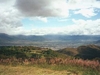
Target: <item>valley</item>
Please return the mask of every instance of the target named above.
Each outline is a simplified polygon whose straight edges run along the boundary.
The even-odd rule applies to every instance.
[[[83,45],[87,45],[91,44],[100,45],[99,39],[100,41],[100,36],[98,35],[10,35],[2,33],[0,33],[0,46],[34,46],[41,47],[50,48],[56,50],[57,50],[68,47],[77,47]]]
[[[56,75],[54,74],[63,75],[100,75],[100,37],[99,35],[61,35],[45,35],[41,36],[31,35],[10,35],[2,33],[1,35],[0,33],[0,74],[3,75],[13,75],[11,74],[18,75],[32,75],[34,71],[34,74],[36,75]],[[6,71],[3,71],[4,70]]]

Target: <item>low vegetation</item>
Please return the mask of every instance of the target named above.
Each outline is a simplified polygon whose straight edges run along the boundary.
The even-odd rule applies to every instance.
[[[59,50],[58,51],[58,52],[68,55],[72,57],[84,59],[86,60],[87,59],[91,60],[96,59],[100,60],[100,46],[92,45],[88,45],[86,46],[80,46],[77,48],[67,48]]]
[[[67,70],[60,71],[49,69],[42,68],[31,66],[19,66],[19,65],[15,67],[11,66],[8,66],[0,65],[0,75],[78,75],[72,72],[66,71]]]
[[[67,48],[62,50],[56,51],[50,50],[52,49],[44,48],[29,46],[1,46],[0,49],[0,75],[16,75],[20,74],[21,75],[32,75],[33,72],[37,74],[34,75],[56,75],[54,74],[63,75],[61,74],[66,75],[100,75],[100,57],[99,58],[100,47],[98,46],[92,45],[88,45],[90,46],[81,46],[77,48]],[[34,71],[38,69],[41,72],[37,71]],[[17,70],[19,67],[20,69],[17,72]],[[28,70],[27,72],[25,71]],[[50,71],[51,73],[48,72]],[[14,70],[11,70],[12,69]],[[3,71],[4,70],[6,71]],[[9,71],[9,74],[8,73]]]

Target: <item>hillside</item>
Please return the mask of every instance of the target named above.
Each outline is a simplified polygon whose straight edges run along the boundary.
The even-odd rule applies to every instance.
[[[0,46],[0,58],[13,58],[11,57],[18,58],[25,58],[23,59],[28,58],[49,58],[60,57],[64,58],[68,56],[64,54],[62,54],[60,53],[55,51],[48,48],[43,48],[31,46]]]
[[[32,46],[0,46],[0,58],[9,58],[7,57],[11,58],[9,57],[22,58],[44,58],[42,57],[47,58],[57,57],[64,58],[72,56],[71,57],[86,59],[100,59],[100,46],[94,45],[82,45],[84,46],[80,46],[76,48],[72,48],[70,47],[62,49],[55,51],[51,49],[47,48],[38,47]]]
[[[86,46],[81,46],[77,48],[66,48],[59,51],[55,51],[48,48],[37,47],[33,46],[0,46],[0,75],[13,75],[11,74],[18,75],[23,75],[27,74],[28,75],[32,75],[34,73],[36,75],[56,75],[54,74],[63,75],[61,74],[66,75],[92,75],[90,74],[96,75],[100,75],[100,64],[99,59],[95,59],[94,61],[94,58],[97,58],[98,55],[95,55],[95,53],[100,52],[100,47],[95,45],[88,45]],[[86,57],[87,56],[82,56],[83,54],[85,55],[89,54],[87,52],[91,52],[91,51],[95,52],[91,54],[96,57],[92,57],[90,61],[90,56]],[[84,50],[87,51],[85,54],[85,52],[83,53]],[[88,59],[89,60],[84,60],[84,59]],[[100,58],[99,56],[98,58]]]
[[[59,52],[67,55],[76,57],[77,58],[88,59],[92,59],[99,58],[100,60],[100,46],[94,45],[88,45],[84,46],[80,46],[76,48],[65,48],[57,51]]]
[[[74,56],[78,54],[77,48],[63,48],[65,49],[61,49],[57,51],[57,52],[65,54],[70,56]]]
[[[72,47],[68,48],[70,47],[62,49],[55,51],[51,49],[47,48],[38,47],[32,46],[0,46],[0,58],[9,58],[13,57],[18,58],[55,58],[55,57],[59,58],[63,58],[72,57],[86,59],[100,59],[100,46],[94,45],[82,45],[84,46],[80,46],[76,48],[70,48]]]
[[[77,48],[78,52],[79,52],[77,56],[78,56],[84,59],[89,59],[100,58],[100,46],[93,45],[90,45],[86,46],[81,46]]]

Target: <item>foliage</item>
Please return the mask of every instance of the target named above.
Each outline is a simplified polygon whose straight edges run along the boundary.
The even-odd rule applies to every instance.
[[[52,50],[47,48],[43,48],[30,46],[1,46],[0,49],[0,58],[9,58],[13,57],[18,58],[25,58],[23,59],[28,58],[42,58],[43,57],[47,58],[58,57],[62,57],[60,56],[65,57],[66,57],[66,55],[58,53],[58,52]]]
[[[100,59],[94,52],[97,51],[99,51],[99,47],[80,47],[78,48],[79,52],[80,55],[85,54],[87,53],[88,55],[88,52],[92,54],[94,53],[96,57],[98,57],[94,59],[92,60],[88,60],[91,58],[87,57],[85,58],[89,58],[84,60],[83,57],[79,56],[81,58],[75,58],[73,55],[73,58],[66,55],[57,51],[53,51],[53,50],[47,48],[43,48],[30,46],[1,46],[0,49],[0,65],[9,65],[14,66],[14,67],[19,65],[24,66],[22,65],[27,66],[34,66],[34,65],[38,67],[50,69],[60,71],[67,70],[72,72],[77,75],[81,73],[83,75],[98,75],[100,74],[99,70],[100,72],[100,61],[99,61]],[[69,50],[72,51],[72,49]],[[75,53],[75,52],[76,51],[72,52]],[[94,51],[92,52],[90,51]]]

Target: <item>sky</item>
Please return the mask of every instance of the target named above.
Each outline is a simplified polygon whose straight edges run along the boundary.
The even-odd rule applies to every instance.
[[[0,33],[5,33],[11,35],[21,35],[19,34],[26,35],[44,35],[51,34],[68,35],[100,35],[100,0],[0,0]]]

